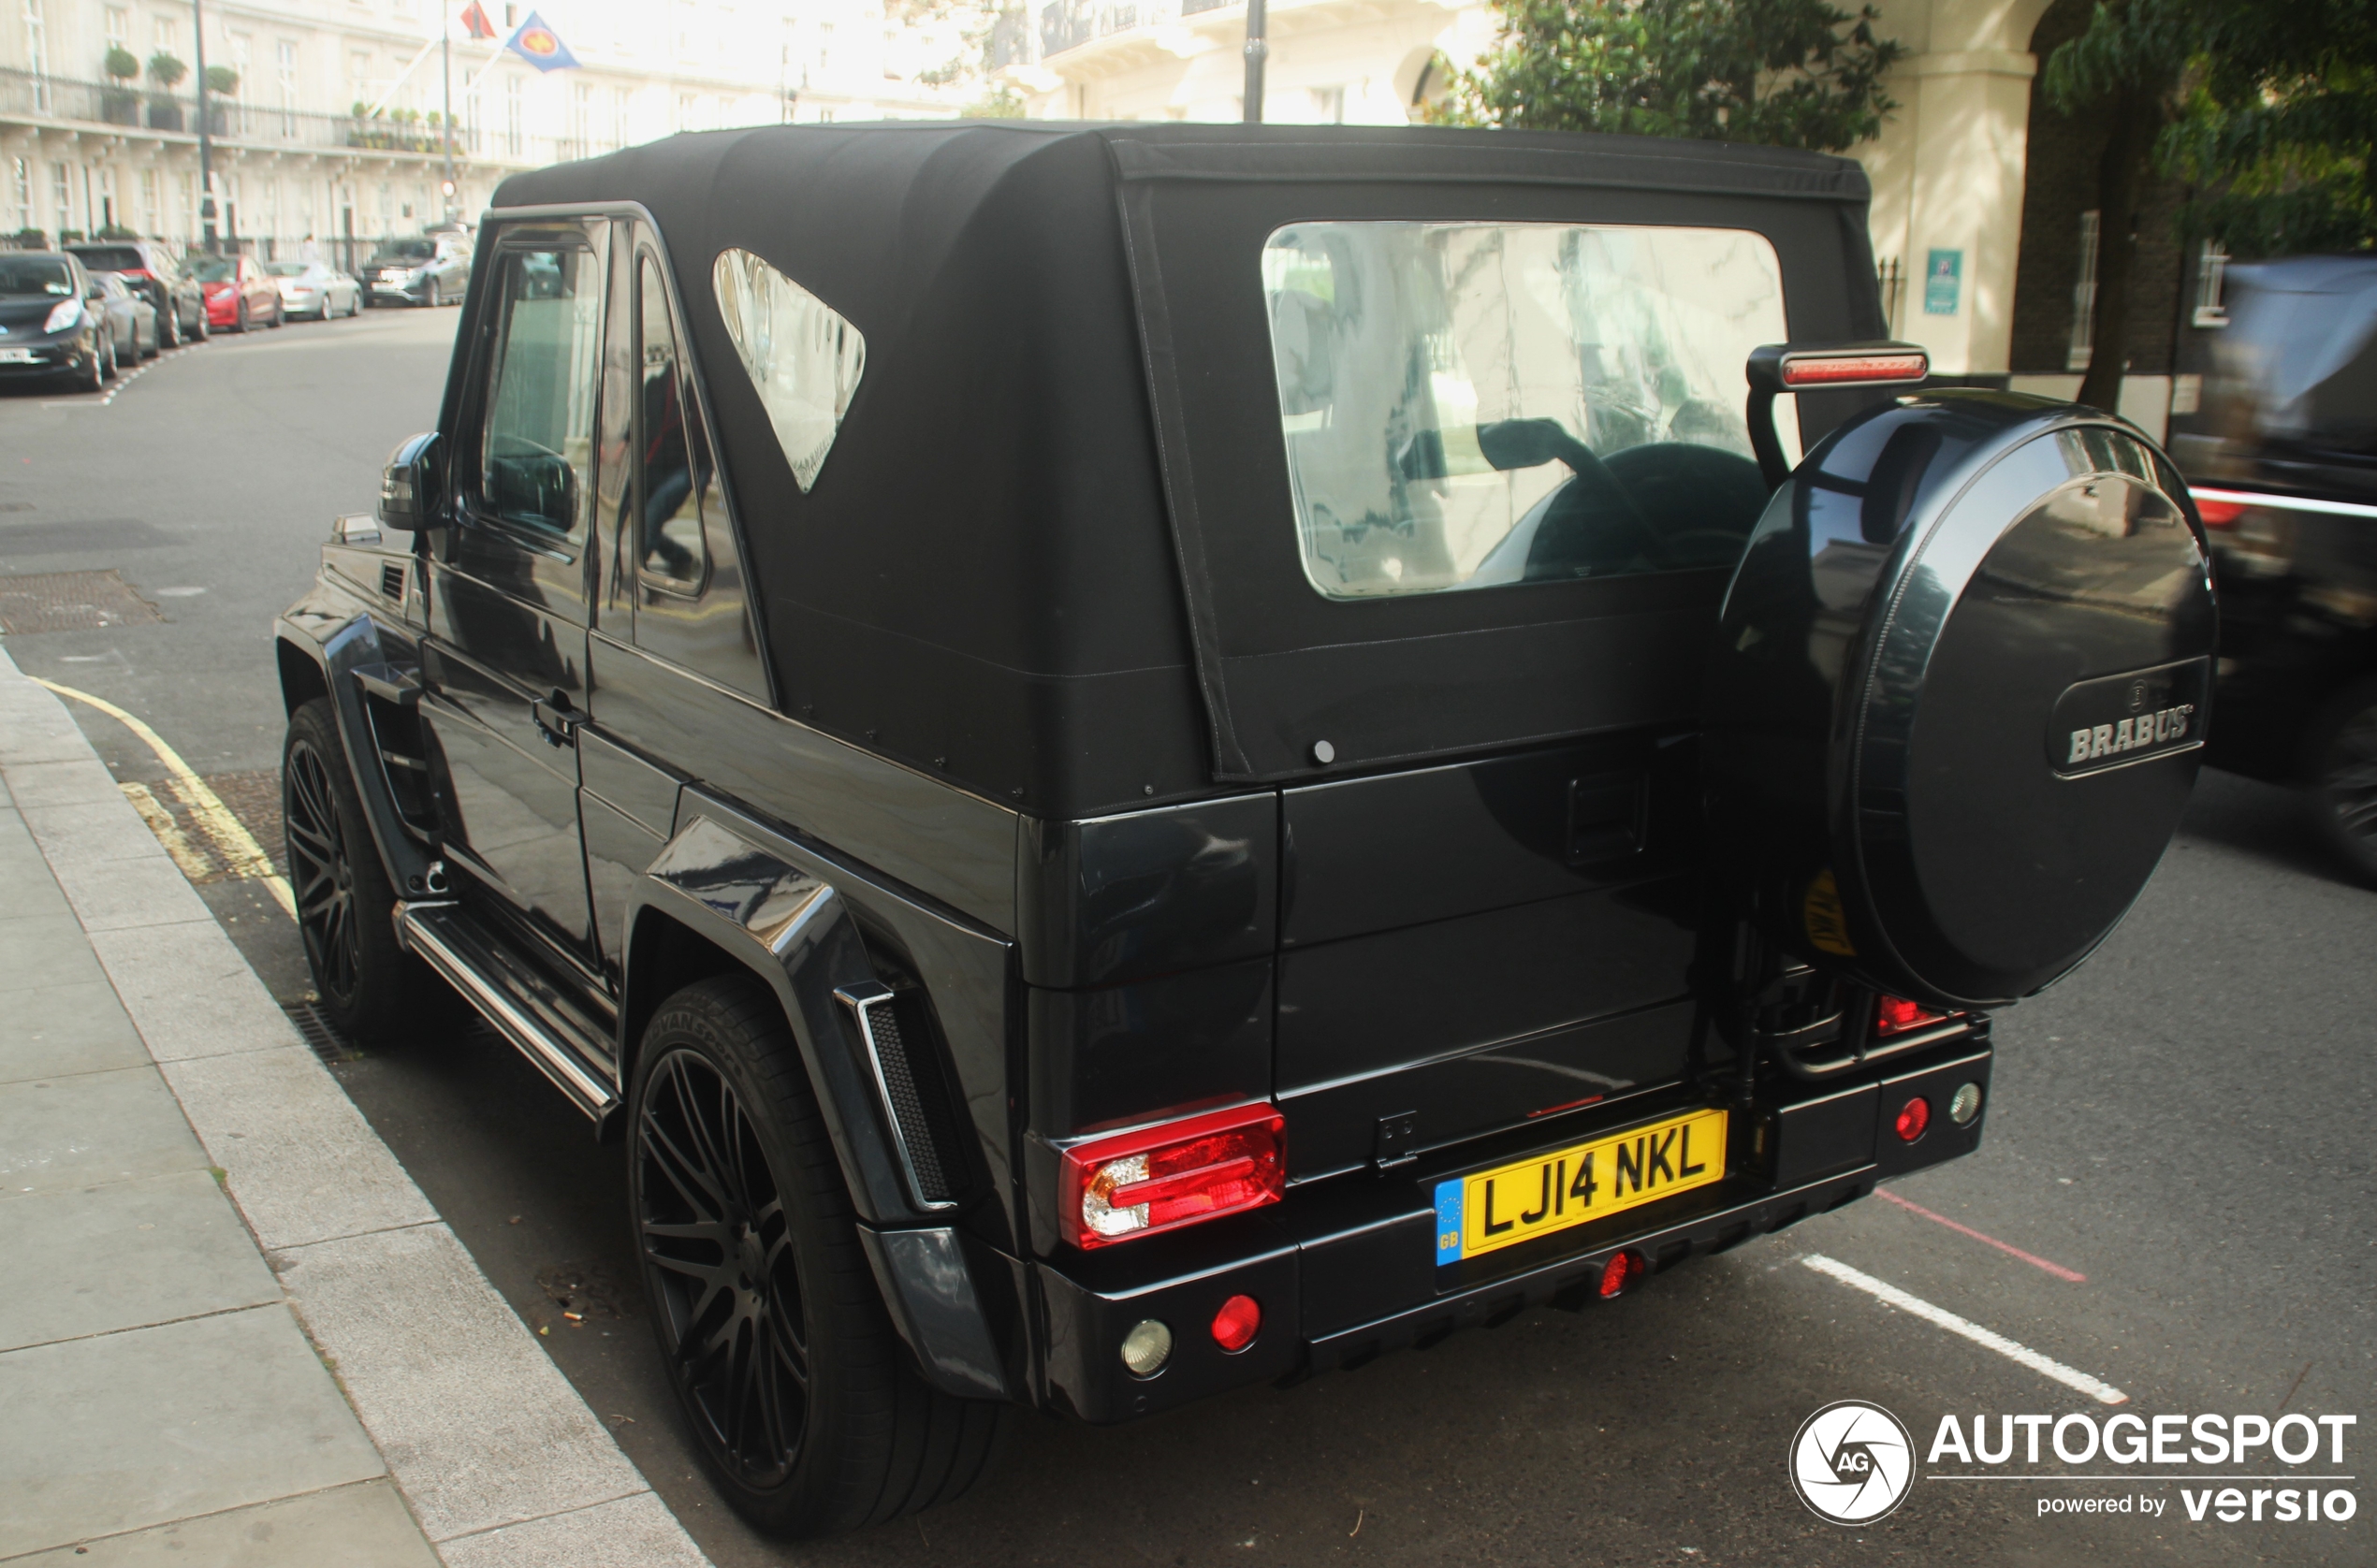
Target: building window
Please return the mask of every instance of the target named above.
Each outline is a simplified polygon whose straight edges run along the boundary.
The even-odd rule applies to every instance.
[[[152,18],[152,51],[172,53],[178,57],[184,46],[177,19],[161,16]]]
[[[518,158],[524,155],[522,83],[518,76],[508,76],[504,82],[505,133],[505,152],[510,157]]]
[[[16,155],[9,159],[9,192],[13,228],[17,230],[32,229],[36,226],[30,159]]]
[[[276,84],[281,114],[281,136],[292,138],[296,134],[294,115],[298,103],[298,46],[295,41],[283,39],[276,41]]]
[[[610,91],[610,145],[613,150],[622,149],[628,145],[629,105],[630,94],[625,87],[613,87]]]
[[[72,182],[70,167],[64,163],[52,163],[51,168],[52,211],[54,219],[53,228],[61,234],[77,226],[73,215]]]
[[[679,94],[677,97],[677,112],[675,129],[680,133],[693,130],[697,123],[696,97],[693,94]]]
[[[46,51],[46,26],[42,0],[24,0],[23,19],[27,54],[26,63],[33,79],[34,112],[46,114],[52,110],[47,77],[49,66]]]
[[[140,226],[143,232],[153,236],[162,236],[158,170],[153,167],[141,169],[139,181]]]
[[[2094,210],[2079,214],[2078,264],[2073,293],[2073,327],[2067,354],[2067,370],[2085,371],[2090,366],[2094,326],[2100,238],[2100,213]]]
[[[356,51],[348,54],[348,93],[355,106],[354,112],[359,115],[371,106],[370,89],[372,56],[368,51]]]
[[[122,7],[110,6],[104,7],[104,26],[108,43],[114,48],[126,48],[129,22],[128,11]]]
[[[2218,241],[2207,240],[2202,243],[2199,254],[2195,298],[2192,320],[2195,327],[2201,328],[2224,328],[2228,323],[2223,298],[2225,269],[2230,258],[2223,246]]]
[[[569,136],[571,139],[570,157],[585,157],[591,151],[591,88],[585,85],[577,85],[573,88]]]

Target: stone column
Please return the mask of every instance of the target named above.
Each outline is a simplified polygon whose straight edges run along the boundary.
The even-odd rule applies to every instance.
[[[2010,334],[2026,161],[2029,100],[2036,66],[2027,42],[2049,0],[1900,0],[1885,6],[1880,36],[1895,38],[1912,51],[1887,78],[1887,88],[1900,105],[1879,138],[1852,151],[1865,164],[1874,187],[1870,230],[1877,261],[1896,258],[1904,276],[1896,313],[1896,335],[1930,349],[1935,374],[2002,375],[2010,369]],[[1953,269],[1953,286],[1938,272]]]

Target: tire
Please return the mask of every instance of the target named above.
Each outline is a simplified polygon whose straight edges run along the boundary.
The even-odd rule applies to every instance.
[[[276,300],[270,324],[271,328],[279,329],[286,325],[287,316],[285,303]]]
[[[248,308],[243,300],[237,306],[235,321],[231,329],[244,335],[252,329]]]
[[[102,352],[95,349],[86,370],[76,377],[73,383],[74,390],[95,394],[103,389],[105,379]]]
[[[196,325],[193,333],[194,341],[202,343],[208,341],[211,335],[211,322],[203,304],[197,313]]]
[[[178,308],[169,308],[159,316],[158,338],[158,353],[179,348],[182,340]]]
[[[376,851],[327,697],[301,704],[291,718],[284,740],[282,789],[284,842],[302,942],[324,1015],[347,1037],[372,1046],[392,1043],[422,1029],[444,1025],[459,1016],[459,1000],[441,978],[397,944],[392,917],[396,895]]]
[[[812,1536],[870,1525],[955,1499],[988,1473],[1008,1423],[1008,1405],[947,1397],[922,1382],[887,1314],[861,1244],[838,1161],[796,1047],[775,995],[756,980],[738,975],[704,980],[663,1001],[645,1031],[630,1091],[630,1211],[667,1377],[719,1490],[752,1523],[774,1535]],[[722,1135],[734,1140],[739,1158],[718,1159]]]
[[[121,368],[114,338],[111,329],[104,340],[98,379],[101,384],[115,379]]]
[[[2319,707],[2306,730],[2304,755],[2306,793],[2314,827],[2339,859],[2363,882],[2377,887],[2377,675],[2368,675],[2345,688]]]

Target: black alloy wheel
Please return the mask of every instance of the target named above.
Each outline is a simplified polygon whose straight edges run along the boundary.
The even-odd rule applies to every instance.
[[[300,705],[291,717],[284,743],[282,794],[284,847],[301,939],[323,1014],[348,1038],[369,1044],[390,1043],[460,1017],[459,1000],[441,978],[397,944],[393,921],[396,895],[378,853],[337,732],[329,699],[316,698]]]
[[[1007,1424],[1007,1404],[954,1398],[925,1384],[888,1315],[865,1253],[833,1144],[776,994],[746,972],[697,981],[663,1001],[645,1030],[629,1085],[629,1202],[655,1329],[671,1387],[716,1485],[736,1509],[767,1532],[798,1537],[852,1530],[955,1499],[988,1473]]]
[[[302,942],[319,990],[326,999],[351,1006],[359,988],[361,965],[359,929],[356,919],[353,861],[336,808],[330,774],[332,764],[311,736],[292,738],[284,762],[284,829],[292,892],[296,899]]]
[[[2363,881],[2377,886],[2377,675],[2348,686],[2324,704],[2309,727],[2306,746],[2309,791],[2315,827],[2351,871]]]
[[[707,1451],[743,1484],[758,1489],[780,1486],[796,1461],[805,1429],[810,1376],[803,1303],[782,1193],[748,1111],[717,1067],[694,1050],[677,1048],[654,1064],[637,1123],[637,1156],[643,1168],[637,1227],[675,1375]]]

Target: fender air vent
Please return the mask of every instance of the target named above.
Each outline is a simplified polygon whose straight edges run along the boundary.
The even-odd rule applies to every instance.
[[[380,587],[383,595],[392,603],[401,603],[404,598],[406,583],[406,569],[402,564],[390,562],[383,565],[381,573]]]
[[[879,984],[844,987],[836,994],[852,1010],[858,1024],[911,1188],[921,1206],[931,1208],[952,1207],[963,1183],[964,1168],[946,1087],[930,1045],[931,1035],[918,993],[895,993]]]

